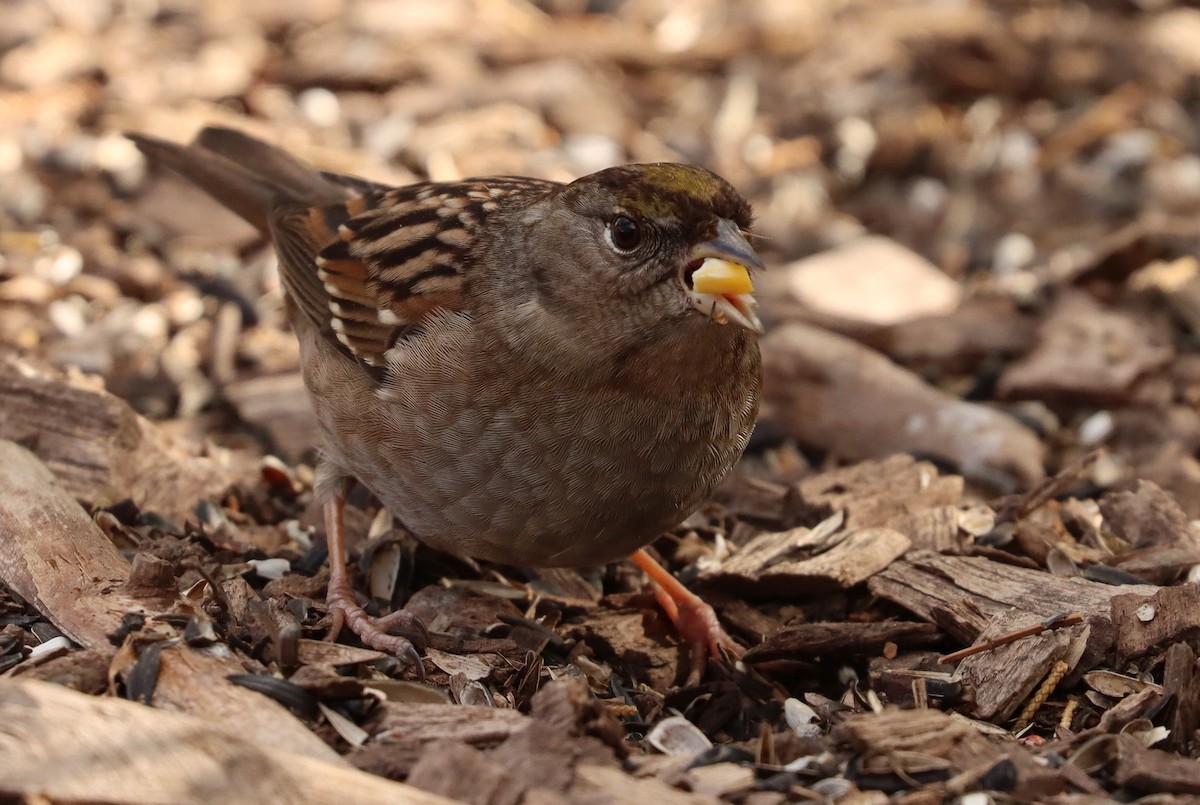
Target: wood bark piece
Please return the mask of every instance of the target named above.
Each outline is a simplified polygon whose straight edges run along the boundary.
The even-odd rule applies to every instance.
[[[681,653],[677,645],[672,644],[676,634],[665,616],[658,618],[659,609],[651,609],[656,619],[647,620],[643,611],[611,611],[604,609],[593,610],[582,623],[565,625],[564,637],[586,643],[599,659],[606,660],[613,659],[644,672],[647,678],[666,689],[676,679]],[[654,607],[653,598],[648,596],[644,598],[646,606]],[[647,627],[657,625],[658,629]]]
[[[1125,554],[1112,561],[1115,567],[1149,583],[1168,584],[1178,580],[1192,568],[1200,564],[1200,545],[1168,545],[1148,547]]]
[[[134,598],[125,586],[130,567],[106,536],[33,454],[12,442],[0,441],[0,465],[6,468],[0,482],[0,581],[53,622],[65,634],[87,648],[107,646],[108,635],[117,630],[126,612],[156,613],[170,610],[173,602],[156,598]],[[245,673],[245,666],[223,645],[200,651],[177,643],[163,650],[153,701],[156,706],[194,714],[261,744],[332,761],[338,756],[283,707],[258,694],[227,682],[228,675]]]
[[[947,505],[923,510],[912,511],[896,520],[895,528],[909,538],[913,548],[938,552],[954,553],[962,550],[965,544],[969,543],[970,537],[960,530],[960,519],[961,511],[959,507]]]
[[[1009,719],[1039,686],[1057,661],[1065,659],[1072,670],[1087,642],[1088,626],[1079,626],[1035,635],[966,658],[957,667],[962,682],[974,691],[974,716],[980,719],[999,722]],[[1042,619],[1036,614],[1023,610],[1012,610],[996,615],[978,639],[982,641],[1034,624]]]
[[[863,713],[849,717],[835,729],[834,736],[847,744],[859,755],[858,767],[861,773],[873,775],[895,775],[902,781],[911,781],[914,775],[928,775],[946,782],[932,784],[929,788],[942,794],[941,801],[975,787],[986,772],[997,764],[1006,760],[1015,767],[1017,778],[1011,794],[1015,801],[1034,801],[1061,792],[1065,786],[1057,773],[1039,764],[1030,753],[1012,742],[998,746],[979,732],[968,719],[929,709],[918,709]],[[902,783],[898,788],[911,787]]]
[[[378,740],[405,746],[423,746],[436,741],[448,740],[481,748],[495,746],[528,726],[530,718],[514,710],[477,706],[430,704],[386,701],[382,705],[386,712],[376,727]]]
[[[888,704],[906,709],[932,707],[942,710],[958,705],[962,697],[963,686],[955,673],[920,670],[933,660],[933,654],[925,652],[906,652],[890,660],[882,655],[870,658],[869,673],[870,685]]]
[[[532,717],[520,717],[522,726],[496,747],[485,753],[472,746],[440,740],[426,743],[424,751],[412,769],[409,782],[424,789],[471,803],[515,803],[537,792],[565,801],[580,764],[619,766],[616,751],[625,756],[624,728],[603,706],[597,703],[582,680],[564,678],[551,682],[532,698]]]
[[[518,805],[527,789],[503,765],[479,750],[465,744],[451,741],[439,741],[429,745],[412,769],[407,779],[410,786],[470,805]]]
[[[298,662],[302,665],[323,665],[335,667],[370,663],[387,657],[384,653],[375,650],[362,648],[320,640],[300,639],[298,643]]]
[[[530,573],[531,577],[530,585],[542,595],[554,596],[565,602],[584,602],[592,604],[596,603],[602,598],[602,590],[598,585],[588,581],[577,568],[533,568]]]
[[[1114,775],[1115,782],[1119,785],[1136,791],[1159,795],[1167,793],[1200,795],[1200,762],[1158,750],[1143,747],[1134,737],[1119,736],[1118,762]]]
[[[949,314],[957,307],[962,295],[961,287],[925,257],[890,239],[880,236],[865,236],[833,249],[804,258],[785,266],[775,274],[775,281],[786,290],[795,301],[825,316],[852,322],[873,325],[890,325],[924,316]]]
[[[1010,630],[1003,631],[998,634],[982,635],[979,641],[971,646],[940,657],[939,664],[955,662],[986,651],[990,651],[1026,638],[1036,636],[1051,630],[1082,623],[1084,616],[1080,613],[1072,613],[1045,620],[1040,620],[1036,623]]]
[[[1101,498],[1099,505],[1107,527],[1137,548],[1158,544],[1176,544],[1199,545],[1200,538],[1191,525],[1188,517],[1171,496],[1155,483],[1141,480],[1134,491],[1112,492]]]
[[[87,696],[56,685],[36,681],[0,680],[0,798],[63,803],[121,802],[126,803],[244,803],[285,802],[294,804],[391,802],[418,805],[441,805],[450,801],[336,763],[280,750],[216,727],[203,719],[157,710],[115,698]]]
[[[1138,378],[1168,363],[1174,351],[1159,339],[1142,321],[1127,314],[1106,309],[1082,292],[1072,292],[1064,295],[1041,329],[1041,343],[1030,355],[1010,366],[1000,378],[997,392],[1008,399],[1065,399],[1103,405],[1126,400]]]
[[[866,528],[835,535],[833,541],[811,529],[799,528],[790,531],[760,535],[719,566],[701,574],[700,580],[717,584],[749,596],[813,596],[850,588],[891,564],[912,545],[901,532],[886,528]],[[815,555],[804,556],[815,551]]]
[[[807,623],[783,629],[748,651],[743,660],[750,663],[797,657],[837,656],[857,656],[879,654],[889,642],[903,648],[930,646],[942,638],[941,630],[931,624],[892,621],[875,623],[833,622],[829,623]]]
[[[715,797],[683,792],[653,778],[637,779],[616,767],[593,764],[583,764],[577,768],[575,781],[570,791],[570,801],[581,802],[597,802],[654,803],[664,805],[714,805],[722,801]]]
[[[1168,583],[1179,577],[1191,566],[1200,563],[1200,531],[1192,526],[1187,515],[1170,495],[1153,482],[1139,481],[1136,490],[1110,493],[1101,498],[1100,507],[1106,527],[1129,542],[1136,550],[1115,560],[1118,567],[1155,583]]]
[[[1148,597],[1133,593],[1114,596],[1112,603],[1112,620],[1117,629],[1116,642],[1118,664],[1162,650],[1173,643],[1183,641],[1195,644],[1200,642],[1200,587],[1194,584],[1183,584],[1177,586],[1161,588]]]
[[[764,419],[775,422],[801,443],[829,450],[849,459],[868,459],[899,453],[937,457],[958,468],[966,476],[1004,487],[1027,487],[1039,482],[1044,474],[1042,445],[1034,433],[1011,417],[985,406],[964,402],[926,384],[919,377],[856,342],[809,325],[793,322],[777,328],[762,340],[764,363]]]
[[[1076,741],[1087,732],[1106,733],[1118,733],[1135,720],[1147,717],[1152,712],[1158,709],[1164,697],[1164,692],[1155,685],[1129,695],[1119,701],[1103,713],[1097,726],[1077,736]]]
[[[901,323],[867,336],[865,341],[904,365],[932,363],[944,367],[972,367],[990,356],[1007,356],[1024,354],[1036,344],[1036,318],[1020,311],[1013,300],[1004,296],[979,296],[967,297],[953,312],[943,316],[932,316]]]
[[[102,390],[99,379],[41,370],[14,358],[0,360],[0,438],[23,444],[36,453],[75,499],[102,508],[129,499],[140,507],[183,522],[198,501],[215,498],[237,481],[253,477],[255,469],[247,464],[239,465],[202,455],[137,414],[126,402]]]
[[[714,492],[714,501],[720,503],[740,519],[773,527],[779,527],[785,520],[785,504],[788,494],[788,487],[780,483],[740,472],[736,468]]]
[[[1194,741],[1196,732],[1200,727],[1200,669],[1197,665],[1196,654],[1187,643],[1176,643],[1166,651],[1163,674],[1164,693],[1174,699],[1175,705],[1167,725],[1171,731],[1169,739],[1173,745],[1181,749],[1187,748]]]
[[[72,497],[62,489],[46,466],[27,450],[11,442],[0,440],[0,466],[5,468],[0,480],[0,581],[45,616],[67,636],[88,649],[107,645],[107,636],[118,627],[125,612],[144,612],[143,603],[123,589],[131,567]]]
[[[1113,646],[1114,632],[1111,610],[1113,597],[1127,593],[1124,589],[1075,577],[1063,578],[978,557],[945,556],[928,552],[915,552],[871,578],[868,588],[874,593],[891,601],[940,626],[966,645],[974,642],[986,626],[998,615],[1014,608],[1040,620],[1072,612],[1081,612],[1088,628],[1086,648],[1076,671],[1090,670]],[[1127,592],[1135,596],[1151,596],[1158,588],[1147,585]]]
[[[699,794],[717,797],[730,797],[735,794],[749,791],[755,785],[755,771],[749,766],[728,762],[702,766],[688,770],[686,774],[691,790]]]
[[[490,757],[498,762],[520,781],[527,792],[544,791],[561,796],[571,788],[580,765],[605,766],[620,770],[620,764],[610,747],[591,735],[580,735],[577,730],[549,722],[536,716],[536,712],[529,726],[489,753]]]
[[[905,455],[896,455],[880,460],[867,461],[822,473],[799,481],[792,488],[786,503],[787,512],[801,522],[810,524],[844,510],[847,524],[854,527],[887,527],[901,532],[918,548],[942,551],[958,548],[958,507],[962,501],[964,486],[962,477],[941,475],[933,464]]]

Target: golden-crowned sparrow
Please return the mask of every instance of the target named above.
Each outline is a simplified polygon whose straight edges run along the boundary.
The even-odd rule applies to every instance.
[[[748,204],[728,183],[706,170],[675,164],[642,164],[606,169],[567,184],[511,176],[393,187],[310,169],[272,146],[230,129],[208,128],[186,147],[131,134],[146,156],[177,171],[269,236],[277,251],[292,324],[300,342],[304,377],[325,440],[316,490],[324,500],[330,554],[329,608],[337,631],[343,621],[369,645],[418,662],[409,638],[424,632],[404,611],[376,620],[359,607],[348,578],[341,512],[348,479],[359,479],[421,540],[439,549],[503,563],[539,566],[595,565],[635,553],[634,559],[659,583],[660,600],[692,644],[694,664],[729,642],[710,609],[639,549],[695,510],[741,455],[756,419],[760,386],[759,326],[748,275],[762,265],[744,236],[752,215]]]

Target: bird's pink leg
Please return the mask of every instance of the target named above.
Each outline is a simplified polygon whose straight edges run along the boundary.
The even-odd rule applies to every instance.
[[[372,617],[360,606],[349,577],[348,558],[343,522],[344,496],[339,493],[325,503],[323,508],[327,539],[330,574],[326,600],[330,621],[327,640],[335,640],[343,627],[347,627],[369,647],[391,654],[412,667],[423,679],[424,668],[414,641],[423,648],[428,640],[428,634],[423,624],[411,613],[399,610],[380,618]]]
[[[712,607],[684,586],[644,550],[640,549],[630,557],[655,583],[655,596],[688,647],[689,657],[688,685],[697,684],[703,674],[707,656],[717,659],[722,659],[722,649],[739,658],[745,650],[730,638],[722,628]]]

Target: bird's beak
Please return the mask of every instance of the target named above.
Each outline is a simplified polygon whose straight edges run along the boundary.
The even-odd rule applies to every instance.
[[[763,270],[763,264],[735,223],[722,218],[718,225],[716,237],[698,245],[691,251],[683,276],[683,281],[689,305],[720,324],[732,323],[761,335],[765,330],[757,314],[757,303],[752,294],[751,271]]]

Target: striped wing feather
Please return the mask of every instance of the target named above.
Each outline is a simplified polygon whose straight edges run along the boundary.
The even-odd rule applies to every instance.
[[[464,310],[464,278],[469,271],[471,245],[489,217],[503,203],[517,203],[540,196],[556,187],[554,183],[522,178],[501,177],[452,183],[427,183],[386,190],[367,189],[341,203],[289,213],[275,228],[285,272],[314,269],[328,302],[315,299],[311,283],[287,282],[301,311],[318,324],[346,350],[368,367],[384,367],[387,350],[436,309]],[[314,256],[306,262],[301,258],[304,251]],[[309,293],[297,293],[307,284]],[[289,250],[299,253],[289,259]]]

